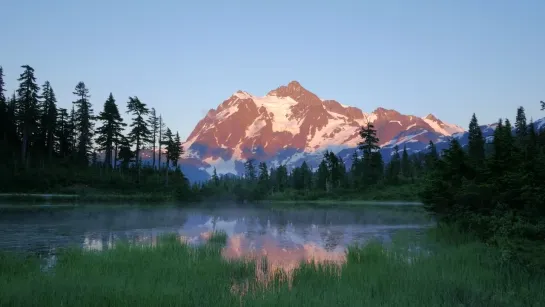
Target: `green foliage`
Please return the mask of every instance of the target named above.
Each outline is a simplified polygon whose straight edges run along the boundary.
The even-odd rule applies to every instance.
[[[122,119],[114,98],[111,92],[98,116],[94,117],[89,92],[84,82],[78,82],[73,93],[78,98],[73,103],[71,111],[56,106],[57,100],[51,84],[47,81],[43,84],[41,96],[34,74],[34,68],[24,64],[16,95],[6,101],[4,94],[4,79],[3,71],[0,66],[0,173],[0,192],[68,193],[106,195],[159,195],[162,199],[170,197],[188,201],[198,199],[200,192],[200,187],[191,187],[186,177],[178,168],[178,161],[183,151],[179,134],[174,135],[170,132],[167,153],[170,162],[164,168],[146,167],[142,169],[140,161],[140,150],[151,141],[153,149],[156,143],[155,134],[158,128],[161,135],[164,127],[160,117],[153,112],[150,119],[145,118],[149,112],[146,105],[135,96],[129,98],[128,110],[133,116],[130,132],[127,136],[123,135],[123,129],[126,125]],[[100,124],[95,132],[94,128],[97,120]],[[105,158],[99,162],[100,153]],[[174,171],[169,170],[172,164]]]
[[[55,266],[44,269],[38,258],[0,253],[0,305],[5,306],[256,306],[477,306],[540,306],[545,300],[543,275],[532,274],[515,263],[502,264],[502,252],[478,242],[464,234],[440,227],[417,243],[427,249],[415,251],[407,242],[395,240],[391,247],[385,248],[375,241],[363,246],[352,246],[348,248],[345,262],[341,264],[314,262],[302,263],[288,275],[282,270],[270,270],[267,259],[241,260],[224,260],[220,252],[227,238],[225,233],[213,233],[207,243],[194,247],[181,243],[175,234],[160,237],[154,247],[117,244],[114,248],[99,252],[71,249],[59,252]]]
[[[514,135],[509,120],[500,119],[494,133],[493,152],[484,157],[482,136],[477,131],[475,114],[470,124],[470,135],[469,154],[466,154],[455,138],[451,141],[450,146],[436,162],[432,171],[424,182],[421,198],[428,210],[436,215],[440,221],[458,225],[472,232],[485,241],[499,246],[505,254],[505,260],[518,261],[532,267],[539,267],[545,269],[545,260],[537,251],[545,249],[545,165],[545,144],[538,141],[543,132],[535,131],[534,123],[526,124],[524,108],[520,107],[517,111],[517,117]]]

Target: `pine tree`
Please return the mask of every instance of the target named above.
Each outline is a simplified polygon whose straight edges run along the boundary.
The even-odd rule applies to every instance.
[[[413,179],[413,171],[411,162],[405,145],[404,144],[403,151],[401,161],[401,170],[403,177]]]
[[[172,155],[170,158],[175,169],[179,168],[178,167],[178,162],[180,158],[184,152],[181,142],[181,140],[178,132],[176,132],[173,143]]]
[[[394,152],[392,156],[391,160],[388,166],[388,180],[393,183],[397,183],[401,168],[401,158],[399,152],[399,147],[396,145],[394,148]]]
[[[19,125],[22,136],[21,151],[21,160],[28,169],[28,162],[29,164],[28,153],[38,127],[39,111],[39,87],[36,82],[33,68],[27,65],[23,65],[24,71],[18,80],[20,82],[19,87],[17,90],[17,100],[18,104],[16,108]]]
[[[328,184],[329,173],[326,161],[324,160],[323,159],[319,165],[317,173],[317,182],[316,180],[317,189],[325,192]]]
[[[175,155],[175,151],[176,151],[174,143],[173,135],[170,129],[168,128],[167,127],[162,143],[166,147],[165,154],[166,159],[165,176],[165,186],[168,186],[168,177],[170,166],[171,157]]]
[[[261,195],[262,196],[267,193],[269,192],[269,183],[270,181],[269,174],[267,166],[265,162],[260,162],[258,166],[259,173],[258,178],[258,191]]]
[[[363,153],[370,157],[372,152],[379,150],[381,148],[378,146],[379,140],[376,136],[376,131],[371,123],[367,123],[367,127],[361,127],[359,133],[362,140],[358,145],[359,149],[363,151]]]
[[[540,101],[541,106],[541,110],[545,110],[545,101]]]
[[[485,156],[485,147],[484,149],[485,141],[483,135],[478,123],[475,113],[474,113],[471,120],[469,125],[468,138],[468,151],[469,157],[474,164],[479,166],[483,164]]]
[[[168,169],[170,165],[170,158],[172,155],[173,147],[174,149],[173,143],[174,143],[173,139],[173,135],[170,129],[166,127],[166,131],[164,135],[163,134],[162,144],[165,145],[166,169],[167,168]]]
[[[42,115],[40,129],[41,127],[41,138],[44,143],[44,147],[50,162],[53,156],[55,145],[55,136],[57,121],[57,108],[56,103],[57,103],[55,94],[49,82],[50,81],[46,81],[42,87],[43,92],[42,93],[43,102],[42,109]]]
[[[371,123],[367,123],[367,126],[361,128],[359,133],[362,140],[358,145],[359,149],[363,151],[362,167],[362,171],[364,178],[364,182],[370,184],[374,184],[378,182],[383,173],[383,164],[382,157],[380,153],[380,147],[378,146],[379,140],[376,136],[376,131]]]
[[[7,129],[8,131],[7,123],[8,125],[7,113],[8,109],[6,97],[4,96],[5,88],[3,69],[1,65],[0,67],[0,139],[4,141],[5,143],[7,140]]]
[[[303,188],[306,189],[311,189],[312,185],[312,171],[306,162],[305,160],[300,167],[301,170],[303,183]]]
[[[57,152],[61,158],[68,158],[71,154],[71,134],[72,132],[70,128],[69,121],[69,116],[66,109],[62,108],[58,109],[57,124],[56,134],[57,144]]]
[[[528,133],[528,128],[525,113],[524,107],[520,106],[517,110],[517,112],[515,124],[515,132],[519,142],[523,142]]]
[[[98,136],[96,142],[99,146],[99,150],[103,150],[105,154],[104,159],[104,165],[110,169],[112,166],[112,155],[114,152],[114,146],[119,143],[122,136],[123,127],[127,126],[123,122],[123,121],[112,93],[111,92],[108,98],[105,102],[103,109],[96,118],[103,123],[96,131]]]
[[[141,158],[140,151],[143,145],[150,142],[150,137],[151,133],[147,124],[147,120],[144,117],[150,113],[145,103],[143,103],[136,97],[129,97],[129,100],[127,104],[127,113],[131,114],[133,115],[132,122],[130,126],[132,128],[129,134],[130,141],[135,145],[136,163],[138,176],[137,182],[141,182],[140,181]]]
[[[276,184],[278,191],[283,192],[287,186],[288,180],[288,175],[287,168],[285,165],[281,165],[277,167],[276,174],[275,173],[276,180]]]
[[[427,153],[425,158],[426,168],[428,171],[432,170],[435,166],[436,162],[439,160],[439,156],[435,145],[430,139],[428,147],[428,153]]]
[[[245,178],[249,181],[253,181],[257,178],[256,176],[256,172],[254,164],[254,159],[249,159],[245,162],[244,167],[245,165]]]
[[[153,169],[156,169],[156,152],[157,136],[159,132],[160,124],[160,119],[157,115],[155,108],[151,108],[149,119],[149,125],[151,129],[151,138],[150,138],[152,145],[152,165]]]
[[[121,144],[120,147],[118,155],[118,159],[120,160],[120,165],[121,169],[128,169],[131,163],[135,161],[135,155],[134,153],[127,144]]]
[[[77,162],[84,166],[88,166],[89,162],[89,157],[92,151],[92,139],[94,126],[93,119],[93,111],[92,106],[89,100],[90,96],[89,91],[86,87],[84,82],[80,81],[76,86],[73,94],[79,98],[72,103],[75,107],[75,126],[77,133]]]
[[[164,132],[166,127],[162,119],[162,117],[160,114],[158,121],[159,121],[158,128],[158,135],[159,133],[158,142],[158,168],[161,169],[161,165],[162,155],[163,154],[162,149],[163,141],[164,143],[163,136],[163,130]]]
[[[212,181],[217,188],[219,185],[219,178],[217,174],[216,168],[214,167],[212,176],[211,177]]]

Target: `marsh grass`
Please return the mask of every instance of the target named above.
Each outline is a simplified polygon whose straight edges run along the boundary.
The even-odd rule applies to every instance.
[[[206,245],[196,246],[182,245],[176,235],[163,236],[154,247],[138,247],[121,244],[110,250],[95,253],[71,248],[60,253],[54,269],[43,272],[38,259],[10,254],[0,254],[0,306],[278,306],[521,306],[542,306],[545,301],[545,277],[525,271],[521,267],[502,262],[497,251],[462,235],[452,234],[448,230],[436,229],[427,238],[431,253],[408,248],[402,243],[396,243],[388,249],[377,243],[350,247],[347,252],[347,262],[341,265],[314,263],[302,263],[288,278],[283,271],[268,272],[273,278],[267,285],[256,280],[256,261],[239,260],[229,261],[222,259],[221,250],[227,239],[226,233],[214,233]]]

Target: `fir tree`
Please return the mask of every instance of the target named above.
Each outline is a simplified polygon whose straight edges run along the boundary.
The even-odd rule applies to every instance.
[[[311,189],[312,185],[312,171],[306,162],[305,160],[300,167],[302,176],[303,186],[304,189]]]
[[[378,146],[379,140],[376,136],[376,131],[371,123],[367,123],[367,126],[361,128],[359,133],[362,140],[358,145],[359,149],[363,151],[362,167],[362,171],[364,178],[364,182],[371,184],[377,183],[383,172],[383,164],[382,157],[379,151],[380,147]]]
[[[172,151],[174,150],[173,139],[173,135],[170,129],[166,128],[165,134],[163,135],[162,144],[165,145],[166,169],[167,168],[168,169],[170,165],[170,158],[172,155]]]
[[[5,84],[4,80],[3,69],[1,65],[0,68],[0,137],[5,143],[7,140],[7,129],[8,131],[7,123],[8,125],[7,113],[8,109],[6,97],[4,96],[5,88]]]
[[[103,109],[96,118],[103,123],[96,131],[98,136],[96,141],[99,146],[99,149],[104,151],[105,154],[104,159],[104,165],[109,168],[112,167],[112,154],[114,154],[114,146],[119,143],[122,136],[123,127],[126,126],[123,121],[112,93],[111,92],[108,98],[105,102]]]
[[[219,178],[217,174],[216,168],[214,167],[212,176],[211,178],[215,186],[218,187],[219,185]]]
[[[392,156],[391,160],[388,166],[388,180],[389,180],[394,183],[397,183],[401,168],[401,158],[399,152],[399,147],[396,145],[394,148],[394,152]]]
[[[52,160],[55,146],[55,136],[57,121],[57,108],[56,103],[57,103],[55,94],[49,82],[50,81],[46,81],[42,87],[43,92],[42,93],[43,102],[42,109],[42,115],[40,129],[41,127],[41,137],[44,143],[44,147],[50,161]]]
[[[432,170],[434,167],[436,162],[438,161],[439,157],[435,144],[430,140],[429,142],[428,149],[428,153],[427,153],[425,158],[426,166],[427,170]]]
[[[160,119],[157,115],[155,108],[151,108],[150,112],[149,121],[149,125],[151,129],[151,138],[150,138],[152,146],[152,166],[154,170],[156,167],[156,152],[157,136],[159,132],[160,124]]]
[[[57,151],[60,157],[65,158],[69,157],[71,154],[71,140],[72,136],[71,135],[72,131],[69,124],[69,116],[67,111],[65,108],[61,108],[58,110],[57,123],[56,135],[57,143]]]
[[[245,178],[250,181],[254,181],[257,177],[255,168],[254,163],[255,162],[253,159],[249,159],[245,162],[244,167],[245,165]]]
[[[164,145],[163,132],[164,132],[166,127],[162,119],[162,118],[161,114],[158,118],[158,136],[159,134],[158,141],[158,166],[159,170],[161,167],[162,153],[163,155],[162,146]]]
[[[18,80],[20,82],[19,87],[17,90],[17,100],[18,104],[16,108],[19,125],[22,136],[21,151],[21,160],[28,169],[28,152],[38,127],[39,111],[39,87],[36,82],[33,68],[27,65],[23,65],[24,71]]]
[[[404,144],[401,162],[401,170],[403,177],[413,179],[413,172],[411,162],[405,145]]]
[[[130,126],[132,128],[129,134],[129,139],[135,146],[136,162],[136,166],[138,170],[138,177],[137,181],[140,182],[141,157],[140,152],[143,145],[150,142],[150,137],[151,133],[149,129],[147,120],[144,118],[150,113],[145,103],[143,103],[136,97],[129,97],[129,100],[127,104],[127,113],[133,115],[132,122]],[[171,153],[174,154],[175,150]]]
[[[515,132],[519,142],[523,142],[528,133],[528,128],[524,109],[521,105],[517,110],[517,112],[515,124]]]
[[[469,125],[468,138],[468,149],[469,157],[475,165],[480,165],[484,162],[485,154],[485,147],[484,149],[485,141],[482,132],[479,126],[475,113],[474,113],[472,117]]]
[[[76,86],[73,94],[79,98],[73,102],[75,109],[75,128],[77,132],[77,161],[82,165],[87,166],[89,163],[89,159],[92,149],[92,139],[94,126],[93,119],[93,111],[92,106],[89,100],[90,96],[89,91],[85,85],[85,83],[80,81]]]
[[[319,190],[326,191],[327,185],[328,183],[329,173],[326,161],[324,160],[323,159],[319,165],[317,173],[317,179],[316,183],[318,191]]]
[[[178,162],[180,158],[184,152],[181,142],[181,140],[178,132],[177,131],[172,144],[173,147],[171,152],[172,154],[170,158],[175,169],[179,168],[178,167]]]

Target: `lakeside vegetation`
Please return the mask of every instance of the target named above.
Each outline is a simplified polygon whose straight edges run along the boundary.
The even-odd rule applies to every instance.
[[[52,85],[47,82],[39,89],[31,66],[23,66],[19,87],[11,98],[4,97],[4,75],[0,72],[0,193],[55,193],[77,195],[78,199],[165,200],[185,201],[216,200],[241,202],[288,201],[322,203],[327,200],[345,201],[370,200],[422,201],[425,209],[437,219],[440,229],[446,225],[462,229],[475,240],[444,244],[430,256],[421,255],[409,265],[376,245],[348,250],[348,261],[340,275],[330,267],[303,267],[295,274],[292,291],[280,280],[265,290],[254,285],[256,293],[243,297],[245,304],[262,306],[278,304],[317,304],[338,305],[363,302],[373,305],[418,306],[464,305],[485,306],[531,306],[543,301],[543,279],[537,275],[545,270],[545,133],[528,123],[522,107],[518,109],[513,131],[510,120],[499,119],[493,140],[485,140],[474,114],[470,122],[468,147],[462,147],[457,138],[451,138],[448,149],[439,153],[431,141],[427,150],[411,155],[396,146],[390,162],[384,163],[375,129],[371,123],[360,129],[361,142],[351,159],[349,169],[341,157],[326,150],[317,170],[313,171],[306,162],[290,171],[284,164],[271,168],[266,163],[253,160],[246,161],[244,176],[218,176],[216,170],[208,182],[190,184],[177,163],[183,151],[179,136],[165,127],[160,116],[135,96],[128,99],[127,108],[133,119],[127,135],[113,94],[108,97],[101,112],[94,116],[88,89],[83,82],[77,83],[74,93],[76,98],[71,111],[57,107]],[[1,299],[12,305],[36,304],[59,305],[59,301],[88,305],[167,304],[173,300],[191,305],[211,303],[228,306],[240,303],[230,292],[231,281],[251,277],[253,263],[226,263],[219,255],[218,239],[195,250],[175,244],[171,237],[157,249],[119,248],[99,255],[73,251],[63,254],[54,274],[42,273],[35,259],[20,260],[2,252],[0,289],[9,289]],[[151,165],[143,165],[142,148],[150,148],[153,156]]]
[[[75,249],[68,250],[60,254],[54,267],[45,269],[36,258],[23,258],[8,254],[1,254],[0,271],[1,304],[8,306],[57,306],[61,305],[94,306],[165,306],[169,305],[198,306],[442,306],[539,306],[545,302],[545,279],[543,275],[533,274],[516,264],[501,263],[501,251],[472,240],[465,235],[449,230],[439,235],[435,229],[426,237],[431,253],[411,251],[402,242],[386,248],[377,243],[371,243],[363,247],[354,246],[348,249],[346,262],[341,266],[324,263],[304,263],[289,275],[282,271],[267,271],[255,261],[236,260],[228,261],[221,257],[221,248],[227,239],[225,233],[216,233],[205,245],[193,247],[183,244],[173,235],[162,238],[155,247],[139,247],[124,245],[102,252],[92,252]],[[266,274],[268,283],[256,277],[256,272]]]

